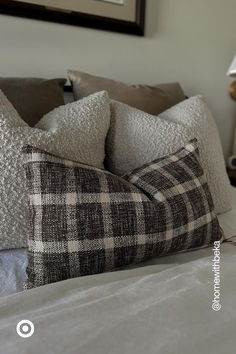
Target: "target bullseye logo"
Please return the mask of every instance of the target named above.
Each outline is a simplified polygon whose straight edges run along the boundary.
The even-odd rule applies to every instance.
[[[22,320],[17,324],[16,329],[16,331],[19,336],[23,338],[28,338],[32,336],[34,332],[35,328],[33,323],[31,321],[27,320]]]

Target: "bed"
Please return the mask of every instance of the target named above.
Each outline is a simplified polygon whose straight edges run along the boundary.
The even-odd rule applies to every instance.
[[[0,337],[1,353],[8,354],[68,353],[91,354],[119,353],[136,354],[170,354],[174,353],[231,354],[234,346],[234,331],[236,320],[234,308],[236,287],[234,266],[236,259],[235,249],[236,239],[236,188],[231,188],[232,210],[218,216],[221,227],[224,231],[225,239],[221,246],[221,277],[222,281],[221,310],[215,313],[212,308],[214,275],[212,269],[213,247],[150,260],[135,266],[113,272],[70,279],[23,292],[23,285],[26,278],[27,249],[17,249],[0,251]],[[16,332],[17,322],[28,319],[35,325],[35,333],[29,338],[23,339]],[[65,102],[72,102],[71,88],[66,88]]]
[[[159,353],[163,354],[178,353],[218,353],[232,353],[236,315],[234,308],[236,286],[234,265],[236,260],[234,237],[236,233],[236,189],[232,187],[232,196],[233,210],[218,217],[228,242],[224,242],[221,246],[222,309],[218,312],[212,310],[213,287],[212,258],[213,252],[211,248],[155,259],[125,270],[73,279],[22,292],[22,285],[25,278],[26,256],[26,249],[0,252],[1,277],[0,282],[0,333],[1,350],[4,353],[75,353],[85,354],[120,353]],[[23,319],[31,320],[35,326],[35,332],[31,338],[24,340],[17,335],[15,328],[17,323]]]

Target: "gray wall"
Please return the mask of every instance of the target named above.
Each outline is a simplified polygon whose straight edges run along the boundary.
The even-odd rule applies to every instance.
[[[227,94],[228,86],[232,80],[226,77],[225,73],[236,51],[236,23],[235,19],[236,9],[236,0],[147,0],[146,34],[144,38],[70,26],[11,17],[7,16],[0,16],[0,43],[1,47],[0,76],[31,76],[46,77],[65,76],[67,68],[77,69],[127,82],[155,84],[160,82],[179,81],[188,95],[192,95],[200,93],[205,96],[214,114],[220,133],[224,149],[225,155],[229,155],[232,138],[233,123],[236,106]]]

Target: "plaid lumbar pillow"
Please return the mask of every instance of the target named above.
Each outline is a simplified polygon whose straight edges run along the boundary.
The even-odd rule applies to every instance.
[[[26,289],[69,278],[109,271],[153,257],[205,246],[221,238],[221,231],[213,207],[212,199],[198,159],[197,141],[192,141],[176,153],[146,165],[121,178],[103,170],[65,160],[35,148],[28,146],[24,149],[26,160],[25,165],[29,194],[29,206],[32,231],[28,243],[28,278]]]

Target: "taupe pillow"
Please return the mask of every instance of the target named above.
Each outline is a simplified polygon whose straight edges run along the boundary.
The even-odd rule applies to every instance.
[[[162,84],[153,87],[145,85],[130,85],[108,79],[95,76],[82,72],[69,70],[67,73],[73,87],[73,93],[76,100],[80,99],[98,91],[106,90],[111,98],[139,109],[150,114],[156,115],[184,100],[185,96],[182,89],[178,83]]]
[[[51,80],[36,78],[9,78],[0,78],[0,88],[4,93],[8,99],[13,105],[21,117],[28,125],[33,126],[46,114],[55,108],[61,105],[64,105],[63,88],[66,81],[65,79],[51,79]]]

